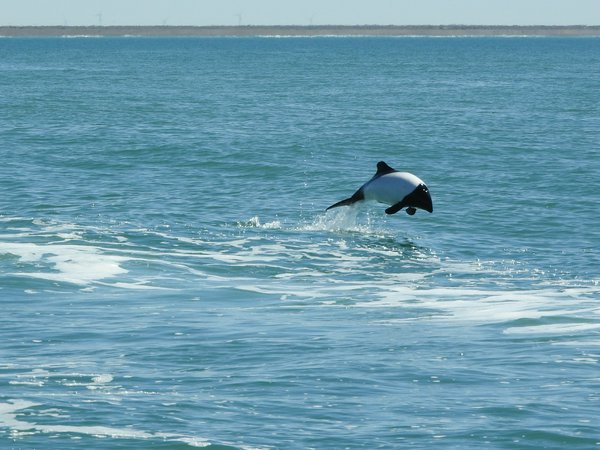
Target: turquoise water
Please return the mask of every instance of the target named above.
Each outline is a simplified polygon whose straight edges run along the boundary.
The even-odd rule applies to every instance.
[[[0,378],[0,448],[15,449],[181,449],[205,446],[210,449],[402,448],[419,449],[584,449],[600,446],[600,226],[600,39],[596,38],[122,38],[0,39]],[[386,216],[383,205],[371,203],[325,211],[326,206],[347,197],[373,175],[378,160],[423,178],[431,191],[435,212]]]

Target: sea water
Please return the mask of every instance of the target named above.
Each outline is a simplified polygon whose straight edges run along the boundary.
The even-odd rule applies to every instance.
[[[586,449],[600,446],[600,38],[330,38],[67,38],[0,39],[0,448],[5,449],[304,449],[373,448],[446,449]],[[326,207],[350,195],[374,174],[378,160],[423,178],[432,193],[434,213],[385,215],[385,205],[367,203],[325,211]]]

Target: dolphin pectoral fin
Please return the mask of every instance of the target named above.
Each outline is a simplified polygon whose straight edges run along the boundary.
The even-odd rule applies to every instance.
[[[391,206],[385,210],[385,213],[390,215],[393,214],[394,214],[401,210],[405,206],[404,200],[401,201]]]

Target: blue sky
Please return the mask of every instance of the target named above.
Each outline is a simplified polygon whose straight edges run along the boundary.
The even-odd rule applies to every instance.
[[[345,25],[368,24],[448,24],[519,25],[600,25],[600,0],[0,0],[0,25],[230,25],[283,25],[336,24]]]

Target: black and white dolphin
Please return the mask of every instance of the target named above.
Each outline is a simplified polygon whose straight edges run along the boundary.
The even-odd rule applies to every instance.
[[[432,213],[433,209],[432,200],[427,186],[421,179],[411,173],[396,171],[384,162],[380,161],[377,165],[377,172],[372,178],[358,189],[351,197],[336,203],[328,207],[327,210],[341,206],[351,205],[358,201],[369,200],[374,200],[391,206],[384,211],[388,214],[393,214],[406,207],[406,213],[413,216],[418,208]]]

